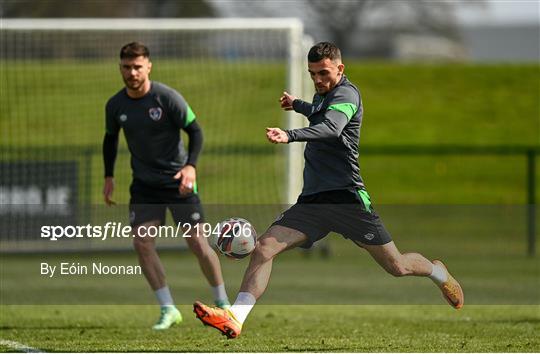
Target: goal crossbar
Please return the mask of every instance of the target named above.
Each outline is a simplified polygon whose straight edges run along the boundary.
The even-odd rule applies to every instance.
[[[41,19],[18,18],[20,19],[1,19],[1,29],[20,30],[136,30],[146,31],[165,30],[203,30],[266,29],[270,30],[274,29],[288,29],[298,31],[303,31],[303,25],[301,21],[295,18],[266,18],[232,19],[226,18],[212,19],[208,18],[198,19],[150,18],[132,19],[75,18]]]

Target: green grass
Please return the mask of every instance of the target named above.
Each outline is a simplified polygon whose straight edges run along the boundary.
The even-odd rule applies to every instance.
[[[171,288],[186,318],[182,326],[162,334],[149,330],[158,315],[153,296],[142,276],[124,277],[45,278],[39,275],[40,262],[103,262],[135,265],[134,253],[72,254],[1,255],[0,337],[49,351],[329,351],[540,352],[537,334],[540,328],[540,267],[537,259],[525,258],[525,158],[518,156],[378,156],[362,154],[362,146],[405,144],[540,145],[539,65],[407,65],[348,61],[346,73],[361,89],[365,112],[361,136],[360,165],[375,206],[402,251],[418,251],[431,258],[443,258],[464,286],[467,306],[458,312],[449,308],[429,280],[413,278],[396,279],[384,273],[366,253],[333,235],[331,242],[333,256],[326,260],[292,251],[276,260],[269,288],[249,319],[241,339],[229,342],[195,321],[188,305],[195,299],[210,301],[209,292],[192,254],[163,253],[163,259]],[[264,126],[283,126],[283,117],[276,101],[285,86],[286,67],[280,63],[171,61],[155,60],[153,78],[180,90],[195,111],[205,133],[205,148],[198,167],[201,195],[212,223],[233,212],[251,220],[261,232],[276,217],[283,194],[284,162],[283,148],[269,145],[264,138]],[[3,161],[54,159],[79,161],[81,186],[90,178],[90,200],[81,197],[82,203],[101,204],[102,164],[99,151],[104,129],[103,104],[122,86],[115,61],[0,63],[0,135]],[[120,154],[117,164],[115,200],[127,204],[130,173],[128,154]],[[246,262],[222,261],[230,297],[237,291]],[[127,217],[122,204],[114,210],[94,206],[94,222]],[[95,152],[86,159],[76,149],[90,146]],[[540,183],[540,162],[536,172]]]
[[[520,210],[501,208],[484,210],[474,207],[456,209],[426,207],[381,211],[399,249],[403,252],[419,252],[431,259],[439,258],[446,261],[454,274],[462,282],[467,294],[467,303],[477,305],[525,305],[540,304],[540,260],[524,256],[526,242],[521,229],[525,223],[520,220]],[[386,273],[360,248],[336,235],[332,235],[328,237],[333,256],[327,260],[315,256],[302,258],[297,251],[288,252],[278,258],[274,265],[271,284],[264,298],[265,304],[420,304],[436,305],[442,303],[438,291],[429,281],[410,277],[395,279]],[[17,255],[2,255],[0,273],[2,281],[0,296],[3,304],[153,304],[154,300],[142,275],[125,276],[83,275],[77,276],[57,275],[52,278],[40,275],[40,266],[43,261],[58,266],[61,262],[88,265],[97,262],[112,264],[135,265],[138,261],[134,252],[121,253],[89,253]],[[206,285],[193,254],[165,252],[162,257],[170,285],[179,303],[186,304],[197,298],[211,301]],[[233,293],[239,288],[247,261],[233,261],[222,259],[223,270],[229,291]],[[424,222],[415,224],[413,215],[422,215]],[[57,241],[66,247],[75,240]],[[179,244],[183,240],[167,240]],[[159,240],[158,245],[167,244],[163,240]],[[131,240],[122,240],[129,245]]]
[[[450,65],[430,64],[391,65],[372,63],[352,63],[346,66],[346,72],[354,82],[358,84],[362,93],[366,119],[363,126],[362,142],[366,144],[384,145],[391,144],[469,144],[473,145],[512,144],[525,144],[538,145],[540,141],[540,107],[538,103],[540,99],[540,65],[490,65],[466,64]]]
[[[142,276],[56,276],[51,279],[39,275],[40,262],[55,264],[60,262],[120,264],[137,264],[134,253],[48,254],[2,256],[0,263],[1,280],[0,338],[51,351],[187,351],[191,352],[256,351],[304,351],[493,352],[538,352],[540,344],[536,334],[540,328],[540,264],[537,258],[524,257],[525,239],[514,238],[512,221],[520,211],[504,208],[478,210],[473,207],[457,210],[412,207],[400,212],[397,219],[394,210],[383,210],[391,227],[402,231],[394,237],[402,252],[418,251],[430,258],[443,258],[465,290],[466,306],[458,311],[450,308],[430,280],[411,277],[395,278],[387,274],[361,249],[335,235],[329,237],[332,253],[329,259],[320,258],[317,251],[307,256],[296,249],[281,255],[275,261],[269,287],[246,323],[243,336],[235,341],[224,340],[217,332],[202,326],[194,318],[189,305],[196,299],[211,302],[211,296],[193,255],[186,253],[162,252],[162,258],[173,295],[184,315],[186,321],[179,327],[163,333],[153,333],[150,328],[159,313],[153,295]],[[248,261],[233,261],[221,258],[229,295],[234,298]],[[420,212],[427,222],[414,225],[409,217]],[[478,223],[474,229],[472,219]]]
[[[361,89],[365,111],[361,136],[360,161],[362,173],[373,197],[378,204],[505,203],[524,203],[526,194],[524,156],[427,156],[423,157],[375,156],[362,154],[362,146],[408,144],[431,146],[436,144],[495,145],[540,145],[540,139],[540,65],[514,65],[424,64],[406,65],[375,62],[347,62],[346,74]],[[285,86],[286,69],[283,64],[274,62],[216,61],[181,61],[155,60],[152,78],[178,89],[192,106],[205,132],[205,148],[198,167],[202,199],[207,203],[274,203],[283,200],[284,162],[283,149],[268,145],[264,136],[265,126],[283,126],[283,116],[276,101]],[[1,66],[0,131],[3,146],[15,148],[43,147],[41,153],[57,159],[73,159],[80,162],[82,180],[86,161],[67,146],[92,146],[96,152],[91,158],[91,203],[101,203],[102,173],[100,146],[104,129],[103,107],[107,99],[122,86],[116,63],[112,61],[58,62],[43,61],[39,62],[3,62]],[[122,155],[117,162],[117,200],[126,203],[130,172],[128,155]],[[46,146],[65,147],[60,155],[48,152]],[[7,152],[2,159],[18,158]],[[540,163],[537,163],[537,175],[540,182]]]
[[[156,315],[156,309],[148,306],[16,306],[2,307],[2,338],[17,341],[46,351],[79,352],[119,351],[198,352],[283,352],[297,351],[352,352],[537,352],[540,348],[540,342],[536,334],[540,328],[539,306],[469,306],[457,312],[445,306],[257,306],[246,323],[242,336],[235,340],[224,339],[217,331],[202,326],[194,317],[189,306],[180,307],[185,319],[181,326],[162,333],[156,333],[149,329]],[[0,348],[6,351],[10,348]]]

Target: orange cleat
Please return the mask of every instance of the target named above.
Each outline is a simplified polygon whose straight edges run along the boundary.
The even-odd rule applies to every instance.
[[[218,330],[229,339],[235,338],[240,335],[242,326],[239,321],[235,318],[233,313],[228,309],[224,309],[216,307],[210,307],[198,301],[196,301],[193,306],[197,318],[202,321],[204,325],[210,326]]]
[[[462,308],[464,304],[464,296],[463,291],[460,285],[452,275],[448,271],[446,267],[442,262],[438,260],[434,260],[433,263],[442,267],[445,271],[447,275],[447,281],[439,285],[439,287],[448,303],[455,308],[458,309]]]

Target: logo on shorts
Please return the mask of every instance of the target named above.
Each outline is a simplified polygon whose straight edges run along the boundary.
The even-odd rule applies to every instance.
[[[122,122],[125,122],[127,120],[127,116],[126,114],[122,114],[119,116],[119,120]]]
[[[130,222],[133,224],[135,220],[135,211],[131,211],[129,215]]]
[[[368,233],[364,235],[364,238],[370,241],[374,239],[373,238],[376,236],[372,233]]]
[[[150,108],[149,111],[149,115],[151,119],[155,121],[159,121],[161,119],[162,113],[162,109],[159,107],[155,108]]]
[[[274,222],[276,222],[280,220],[284,217],[284,213],[281,214],[276,218]]]
[[[196,212],[195,212],[191,214],[191,218],[193,221],[197,221],[200,220],[201,216],[200,213]]]

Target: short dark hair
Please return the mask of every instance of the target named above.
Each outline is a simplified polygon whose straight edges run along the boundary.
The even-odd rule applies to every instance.
[[[146,58],[149,58],[150,54],[148,49],[143,43],[139,42],[132,42],[125,45],[121,48],[120,55],[120,59],[124,59],[127,58],[131,59],[136,58],[140,56],[142,56]]]
[[[308,61],[313,63],[318,62],[326,58],[327,58],[333,61],[338,59],[341,60],[341,53],[339,48],[335,44],[328,42],[319,42],[313,46],[310,50],[308,54]]]

